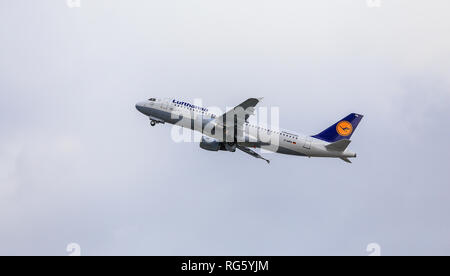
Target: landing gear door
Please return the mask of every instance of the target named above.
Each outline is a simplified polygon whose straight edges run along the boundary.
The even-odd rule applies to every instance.
[[[311,149],[311,147],[312,139],[309,137],[305,137],[305,142],[303,146],[303,148],[307,149]]]

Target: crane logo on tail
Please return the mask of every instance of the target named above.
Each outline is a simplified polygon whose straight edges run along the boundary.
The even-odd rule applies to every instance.
[[[342,121],[337,124],[336,129],[337,133],[341,136],[345,136],[344,137],[351,135],[353,131],[353,127],[351,123],[347,121]]]

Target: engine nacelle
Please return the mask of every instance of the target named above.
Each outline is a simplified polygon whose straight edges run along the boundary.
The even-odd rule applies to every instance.
[[[203,136],[200,143],[200,148],[210,151],[219,151],[221,148],[221,143],[215,139],[205,136]]]
[[[202,138],[200,144],[200,148],[210,151],[224,151],[235,152],[237,147],[236,143],[230,142],[227,143],[221,142],[213,138],[206,136],[202,136]]]

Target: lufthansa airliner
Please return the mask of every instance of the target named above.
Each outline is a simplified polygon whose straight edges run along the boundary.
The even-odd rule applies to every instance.
[[[249,117],[254,114],[256,105],[260,102],[262,98],[252,98],[248,99],[233,109],[221,115],[213,114],[206,108],[175,99],[168,99],[150,98],[150,99],[136,104],[137,110],[149,118],[151,126],[165,123],[178,125],[182,127],[201,132],[202,136],[200,143],[200,148],[210,151],[223,151],[234,152],[238,149],[256,158],[264,159],[267,163],[271,162],[252,149],[260,148],[277,153],[308,157],[320,157],[339,158],[351,164],[350,158],[355,158],[357,154],[346,149],[350,143],[350,138],[364,116],[353,112],[318,134],[309,136],[297,134],[293,132],[253,124],[248,121]]]

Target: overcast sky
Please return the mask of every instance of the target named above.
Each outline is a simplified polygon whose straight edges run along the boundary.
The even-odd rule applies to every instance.
[[[450,160],[450,0],[382,0],[379,8],[370,8],[364,0],[269,1],[265,0],[167,0],[163,1],[81,0],[81,8],[68,8],[65,0],[14,0],[0,3],[0,255],[67,255],[66,246],[72,242],[78,243],[84,255],[367,255],[366,246],[374,242],[380,244],[383,255],[450,254]],[[280,127],[311,135],[317,133],[352,111],[366,115],[352,138],[351,149],[359,154],[352,165],[333,159],[318,159],[266,154],[271,164],[241,153],[209,152],[200,149],[198,143],[176,143],[170,138],[171,126],[150,127],[147,119],[135,110],[135,103],[150,97],[172,97],[188,101],[200,98],[207,105],[223,107],[236,105],[250,97],[264,97],[263,105],[280,107]]]

